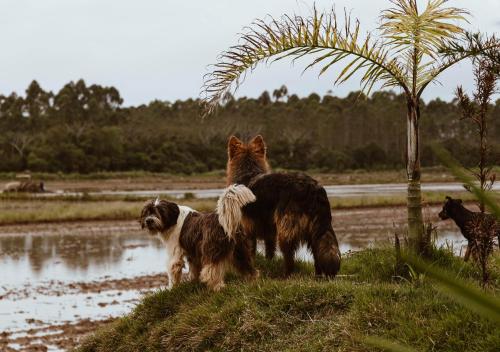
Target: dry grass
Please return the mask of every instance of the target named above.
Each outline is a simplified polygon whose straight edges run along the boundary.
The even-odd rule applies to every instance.
[[[99,200],[88,200],[84,201],[66,200],[5,200],[0,203],[0,225],[45,222],[73,221],[100,220],[123,220],[138,219],[144,200],[127,201],[123,200],[113,200],[109,201]],[[201,211],[208,211],[214,209],[215,205],[215,201],[195,200],[183,201],[183,203]]]
[[[199,174],[187,175],[176,175],[161,173],[156,173],[139,171],[133,172],[107,172],[87,174],[65,174],[43,173],[33,173],[32,178],[45,180],[49,188],[52,183],[73,185],[85,181],[85,185],[90,184],[90,188],[100,189],[104,180],[114,187],[121,183],[126,184],[132,183],[135,184],[179,184],[195,188],[199,185],[210,184],[218,184],[222,186],[225,184],[225,170],[217,170],[211,172]],[[320,170],[309,170],[305,172],[317,179],[323,184],[328,185],[366,184],[381,183],[399,183],[406,182],[406,172],[402,170],[348,170],[344,172],[324,172]],[[447,170],[439,167],[423,168],[422,177],[422,182],[451,182],[456,180],[454,176]],[[0,173],[0,187],[15,178],[16,173]],[[495,167],[494,171],[500,174],[500,167]],[[275,171],[284,171],[276,169]]]
[[[406,205],[407,200],[406,195],[379,196],[375,195],[373,196],[347,197],[343,198],[330,198],[330,201],[332,209],[338,209],[370,207],[401,206]],[[452,193],[436,192],[423,192],[422,198],[424,205],[442,204],[444,202],[445,196]],[[474,197],[470,193],[463,191],[465,192],[453,192],[453,197],[460,198],[466,202],[474,201]]]
[[[0,225],[44,222],[102,220],[128,220],[137,218],[146,198],[123,196],[96,196],[39,198],[23,195],[2,195],[0,203]],[[406,196],[402,195],[392,196],[372,196],[341,198],[331,198],[330,201],[332,209],[342,209],[371,207],[402,206],[406,205]],[[189,206],[200,211],[212,211],[215,207],[216,199],[199,199],[190,197],[186,199],[174,200],[178,203]],[[437,192],[424,192],[423,199],[426,204],[441,204],[445,197],[445,193]],[[461,197],[466,201],[470,201],[474,198],[468,192],[454,193],[454,197]]]

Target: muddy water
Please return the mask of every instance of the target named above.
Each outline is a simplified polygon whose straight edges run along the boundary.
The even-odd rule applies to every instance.
[[[21,350],[30,347],[45,346],[50,350],[64,350],[76,344],[83,334],[93,329],[98,322],[125,314],[133,308],[143,294],[166,284],[164,273],[165,254],[159,241],[140,231],[136,221],[121,222],[99,222],[44,224],[0,227],[0,350]],[[405,208],[389,208],[335,211],[334,224],[343,253],[369,246],[378,241],[386,241],[392,238],[395,232],[403,233],[402,225],[405,217]],[[453,245],[454,250],[458,252],[464,242],[450,222],[441,222],[439,231],[438,243]],[[426,210],[428,218],[434,221],[438,208],[430,208]],[[297,255],[310,261],[310,256],[304,248]]]
[[[100,222],[96,223],[66,223],[0,227],[0,334],[0,350],[8,348],[23,349],[37,344],[46,346],[51,350],[62,350],[78,340],[79,334],[73,335],[68,342],[67,331],[73,329],[87,331],[90,322],[100,321],[124,314],[132,309],[143,293],[161,286],[166,282],[163,272],[164,252],[158,242],[140,232],[136,222]],[[25,337],[43,336],[38,340]]]

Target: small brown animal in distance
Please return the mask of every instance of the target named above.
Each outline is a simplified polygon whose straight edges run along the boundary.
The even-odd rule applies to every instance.
[[[460,229],[462,234],[468,242],[466,252],[464,256],[464,260],[467,261],[471,253],[471,244],[475,239],[476,233],[479,227],[482,229],[488,228],[491,235],[491,237],[497,237],[499,248],[500,246],[500,223],[492,216],[494,215],[478,212],[473,212],[464,207],[461,199],[454,199],[448,196],[447,196],[441,212],[437,215],[443,220],[452,219]]]

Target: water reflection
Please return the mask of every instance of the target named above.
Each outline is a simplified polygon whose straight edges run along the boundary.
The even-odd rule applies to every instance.
[[[149,258],[161,259],[163,252],[159,241],[146,235],[138,229],[135,221],[122,225],[112,223],[90,224],[86,226],[70,224],[52,225],[40,225],[28,226],[23,233],[23,226],[16,228],[22,232],[0,234],[0,265],[3,270],[2,284],[14,285],[29,282],[48,280],[74,281],[79,280],[94,280],[102,276],[117,277],[130,277],[143,274],[160,272],[163,268],[156,261]]]
[[[165,255],[160,242],[139,229],[136,222],[131,221],[122,223],[112,222],[73,224],[42,224],[0,228],[0,265],[3,273],[1,281],[2,285],[13,286],[50,280],[67,281],[89,281],[104,278],[122,278],[163,272]],[[387,241],[393,239],[395,232],[401,234],[401,220],[388,224],[387,217],[397,215],[394,210],[364,210],[362,211],[338,211],[335,218],[335,226],[342,252],[364,248],[378,241]],[[437,241],[438,246],[448,242],[453,244],[455,252],[459,252],[465,241],[451,223],[445,223],[440,230],[440,235]],[[299,257],[307,260],[311,259],[306,250],[301,250]],[[377,216],[366,213],[371,211],[377,211]],[[365,221],[369,214],[370,222]]]

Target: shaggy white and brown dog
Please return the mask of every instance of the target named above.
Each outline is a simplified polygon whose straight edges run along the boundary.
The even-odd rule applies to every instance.
[[[189,276],[191,280],[199,280],[207,285],[211,289],[216,291],[224,287],[224,277],[228,267],[233,266],[242,274],[251,278],[256,277],[257,273],[254,267],[250,240],[244,237],[239,228],[242,214],[240,208],[255,201],[255,197],[249,189],[242,185],[232,185],[226,188],[218,200],[216,212],[201,213],[186,206],[178,205],[172,202],[157,199],[146,203],[142,211],[140,221],[142,228],[148,230],[150,234],[159,236],[166,247],[168,259],[167,270],[169,281],[168,287],[171,288],[180,282],[185,257],[189,265]]]

